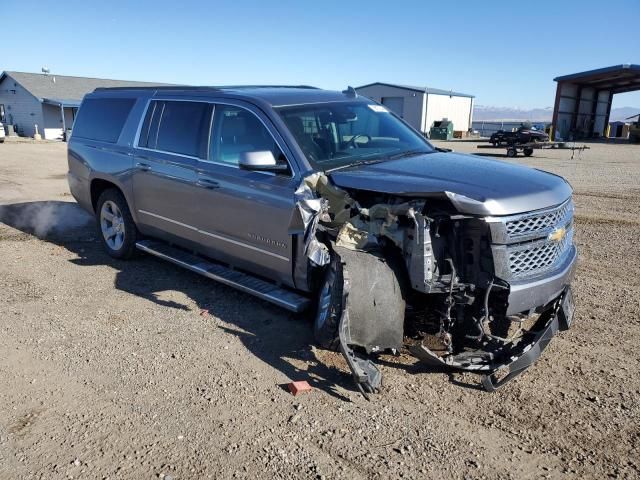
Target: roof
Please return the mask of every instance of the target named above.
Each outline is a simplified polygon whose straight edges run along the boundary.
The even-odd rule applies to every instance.
[[[41,101],[46,98],[53,99],[65,99],[68,101],[80,101],[88,93],[93,92],[96,88],[107,87],[117,87],[148,86],[169,85],[159,83],[128,81],[83,77],[19,72],[11,71],[4,71],[0,77],[1,82],[7,74],[33,95]]]
[[[100,92],[106,89],[153,90],[180,92],[205,92],[213,94],[223,93],[243,98],[259,99],[273,106],[299,105],[326,102],[354,100],[352,97],[342,92],[323,90],[304,85],[246,85],[224,86],[189,86],[160,83],[129,81],[71,76],[5,71],[0,76],[0,82],[8,75],[42,102],[53,105],[70,107],[79,105],[84,96],[95,91]]]
[[[614,93],[620,93],[640,90],[640,65],[634,64],[622,64],[613,66],[582,72],[556,77],[553,81],[574,83],[586,87],[593,87],[602,90],[610,90]]]
[[[303,85],[299,86],[284,86],[256,85],[252,86],[187,86],[121,87],[116,90],[138,90],[164,93],[168,95],[185,93],[194,95],[203,94],[232,96],[233,98],[258,100],[273,107],[291,106],[330,102],[365,101],[363,96],[361,101],[345,92],[324,90]],[[96,89],[96,94],[107,93],[115,89]]]
[[[423,93],[441,95],[455,96],[462,97],[475,98],[475,96],[473,95],[447,90],[439,89],[428,87],[412,86],[408,85],[396,84],[380,82],[376,82],[368,84],[358,87],[356,87],[356,91],[362,89],[372,86],[379,85],[393,87],[401,89]]]
[[[81,102],[80,100],[67,99],[47,98],[43,98],[42,101],[44,103],[56,106],[69,107],[79,107]]]
[[[275,107],[282,106],[304,105],[316,103],[353,101],[354,97],[339,91],[324,90],[311,87],[302,86],[296,87],[277,87],[263,86],[261,87],[220,87],[224,92],[240,96],[260,99]]]

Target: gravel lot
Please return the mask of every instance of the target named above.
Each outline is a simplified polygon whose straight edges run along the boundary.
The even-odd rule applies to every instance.
[[[579,267],[575,284],[578,308],[573,329],[557,336],[534,367],[496,394],[487,394],[477,388],[477,376],[433,371],[406,355],[382,359],[386,390],[368,402],[355,392],[341,355],[314,348],[310,323],[255,299],[148,256],[117,263],[101,251],[91,218],[77,207],[67,189],[65,145],[52,143],[0,143],[0,301],[0,478],[172,479],[201,478],[599,478],[640,478],[640,378],[638,374],[640,319],[640,146],[592,144],[587,151],[536,151],[535,156],[515,160],[568,177],[576,191]],[[293,397],[282,386],[291,380],[307,380],[316,388],[309,394]],[[472,142],[439,142],[458,151],[478,152]]]

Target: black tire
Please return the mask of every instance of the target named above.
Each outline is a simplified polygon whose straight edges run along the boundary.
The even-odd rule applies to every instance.
[[[318,305],[314,321],[314,336],[319,346],[326,349],[333,350],[338,350],[339,346],[339,335],[338,330],[343,308],[343,266],[339,256],[332,252],[330,263],[327,268],[323,282],[319,292]]]
[[[527,156],[531,156],[533,153],[533,148],[525,148],[523,151],[524,155]]]
[[[139,237],[138,231],[125,198],[119,190],[114,188],[110,188],[102,192],[98,199],[96,206],[96,223],[98,235],[105,250],[111,257],[122,260],[131,258],[136,252],[135,244]],[[111,202],[111,206],[115,205],[121,214],[118,218],[122,219],[118,223],[118,229],[122,234],[122,242],[111,242],[107,240],[106,234],[103,233],[103,221],[102,214],[103,208],[107,202]],[[109,222],[107,219],[107,227]],[[113,222],[111,226],[113,229]]]
[[[508,148],[507,151],[507,156],[511,158],[516,157],[517,155],[517,150],[514,148]]]

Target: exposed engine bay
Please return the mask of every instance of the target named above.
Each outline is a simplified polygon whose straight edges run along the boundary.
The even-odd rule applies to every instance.
[[[322,346],[340,350],[346,359],[357,386],[364,395],[377,391],[381,385],[381,373],[371,358],[373,354],[384,351],[399,352],[403,347],[420,360],[430,365],[483,373],[482,383],[486,390],[493,391],[520,373],[536,360],[558,328],[568,328],[573,310],[571,292],[568,287],[551,302],[520,312],[508,311],[510,285],[495,268],[501,263],[495,257],[490,223],[477,216],[459,214],[445,194],[416,199],[370,192],[344,190],[332,184],[330,178],[320,172],[306,178],[296,193],[299,212],[305,226],[304,247],[311,279],[317,279],[320,299],[315,328],[316,337]]]

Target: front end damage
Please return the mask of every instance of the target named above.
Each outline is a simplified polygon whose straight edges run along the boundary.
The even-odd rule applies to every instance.
[[[491,217],[460,213],[447,191],[409,197],[362,191],[348,191],[335,186],[327,175],[317,173],[305,178],[296,195],[299,216],[298,224],[304,240],[301,248],[307,262],[301,262],[311,283],[319,277],[320,300],[315,324],[316,337],[323,346],[340,350],[346,359],[357,386],[364,395],[377,391],[381,385],[381,373],[372,359],[372,354],[385,351],[399,352],[403,346],[418,359],[430,365],[480,373],[485,390],[493,391],[515,377],[535,361],[557,331],[570,325],[574,307],[570,284],[577,254],[572,239],[573,205],[570,200],[553,209],[506,217]]]

